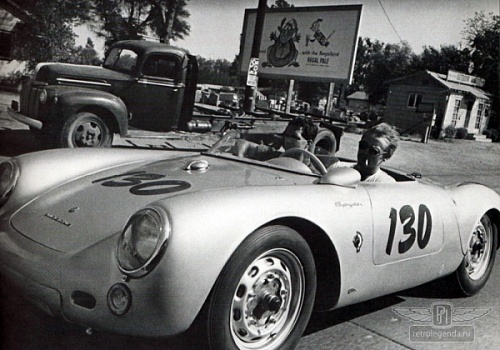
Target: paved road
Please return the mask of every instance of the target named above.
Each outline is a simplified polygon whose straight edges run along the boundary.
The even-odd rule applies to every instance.
[[[500,271],[499,257],[490,280],[482,292],[472,298],[455,298],[450,296],[446,284],[442,281],[342,309],[320,314],[314,314],[297,349],[364,349],[423,349],[459,349],[496,350],[500,348]],[[1,328],[2,349],[199,349],[195,339],[185,336],[165,340],[147,339],[97,332],[87,335],[83,329],[46,315],[25,302],[16,295],[4,284],[0,284]],[[471,143],[457,144],[459,154],[464,154],[468,167],[461,166],[461,162],[449,157],[447,145],[441,143],[423,144],[410,140],[402,142],[395,157],[387,164],[394,167],[411,170],[418,170],[425,175],[444,184],[465,180],[481,181],[500,192],[499,177],[500,148],[494,144],[476,145],[479,150],[471,155]],[[451,325],[466,330],[464,334],[471,341],[450,343],[450,337],[433,342],[420,342],[410,338],[410,328],[417,326],[432,326],[432,322],[416,322],[394,313],[394,308],[431,308],[435,305],[448,306],[453,310],[459,308],[487,309],[487,313],[483,317],[460,323],[455,322]],[[12,96],[0,94],[0,159],[27,152],[35,151],[41,148],[31,137],[26,127],[11,120],[2,111]],[[168,148],[170,143],[179,141],[178,134],[162,138],[116,140],[117,145],[135,147],[152,145]],[[346,134],[341,144],[340,156],[354,157],[359,135]],[[493,154],[493,162],[480,153]],[[447,336],[438,327],[436,335]],[[203,145],[204,141],[198,138],[199,144]],[[456,333],[451,335],[458,339]]]

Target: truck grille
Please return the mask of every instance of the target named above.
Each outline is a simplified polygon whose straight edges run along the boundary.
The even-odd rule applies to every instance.
[[[23,84],[20,95],[20,113],[26,115],[32,118],[38,119],[39,100],[40,92],[46,85],[45,83],[38,83],[34,81],[30,80]]]

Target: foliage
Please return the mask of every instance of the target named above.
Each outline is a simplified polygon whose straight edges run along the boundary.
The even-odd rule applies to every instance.
[[[270,8],[290,8],[295,6],[289,3],[285,0],[276,0],[275,3],[270,6]]]
[[[107,48],[116,41],[134,39],[140,39],[146,36],[153,35],[160,39],[161,42],[170,43],[170,40],[182,39],[189,34],[190,28],[189,24],[185,20],[190,14],[185,8],[188,0],[92,0],[94,4],[93,11],[94,17],[93,24],[94,30],[98,36],[105,38],[105,44]]]
[[[469,54],[468,50],[461,50],[453,45],[449,45],[445,46],[441,46],[439,50],[433,47],[425,46],[423,51],[419,56],[414,56],[410,66],[412,71],[428,70],[439,73],[447,74],[448,70],[450,69],[462,72],[467,72],[469,67]]]
[[[86,20],[89,12],[90,3],[86,0],[63,1],[45,0],[27,1],[23,6],[31,15],[24,20],[16,29],[15,34],[13,58],[22,61],[26,61],[28,69],[32,69],[40,62],[73,62],[75,55],[75,35],[73,31],[72,26]]]
[[[446,126],[444,130],[444,135],[445,139],[451,139],[455,138],[457,132],[455,126],[451,125]]]
[[[384,84],[385,81],[405,75],[410,72],[410,64],[415,55],[406,41],[399,44],[385,44],[377,39],[373,41],[369,38],[359,39],[358,43],[358,48],[353,83],[347,93],[359,90],[365,91],[369,94],[371,103],[377,103],[383,101],[387,92],[387,88]]]
[[[498,118],[500,114],[500,101],[499,92],[500,81],[499,77],[500,41],[500,16],[491,14],[487,15],[483,12],[476,12],[473,18],[465,20],[465,27],[462,33],[467,44],[467,49],[469,53],[469,58],[472,63],[471,68],[473,68],[472,74],[482,77],[486,79],[484,89],[492,94],[492,114],[490,118],[490,126],[500,130],[500,122]]]
[[[227,60],[223,59],[206,59],[199,56],[197,57],[199,69],[198,78],[198,83],[213,84],[229,86],[234,86],[238,85],[239,80],[238,76],[230,75],[231,66],[231,62]]]
[[[466,138],[468,133],[468,129],[466,128],[461,127],[456,129],[455,138],[458,139],[464,139]]]

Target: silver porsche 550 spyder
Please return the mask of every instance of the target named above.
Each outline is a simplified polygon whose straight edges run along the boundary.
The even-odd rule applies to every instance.
[[[72,322],[96,329],[139,336],[170,336],[187,330],[195,321],[204,323],[203,333],[210,349],[273,349],[292,348],[297,344],[313,310],[330,310],[409,288],[440,278],[448,278],[460,294],[471,295],[481,290],[491,273],[499,244],[500,198],[495,192],[479,184],[465,183],[446,187],[385,168],[397,183],[362,183],[356,170],[349,168],[325,169],[335,158],[297,149],[284,152],[280,157],[264,162],[236,157],[233,153],[237,133],[229,132],[206,153],[120,149],[62,149],[22,155],[0,164],[0,270],[2,277],[43,310]]]

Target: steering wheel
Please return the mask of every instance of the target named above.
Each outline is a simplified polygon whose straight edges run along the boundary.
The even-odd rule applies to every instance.
[[[323,163],[319,160],[317,156],[307,150],[299,148],[291,148],[282,153],[279,157],[288,157],[297,159],[303,162],[304,164],[309,165],[304,160],[309,159],[314,168],[318,171],[321,176],[327,173],[327,170]]]

